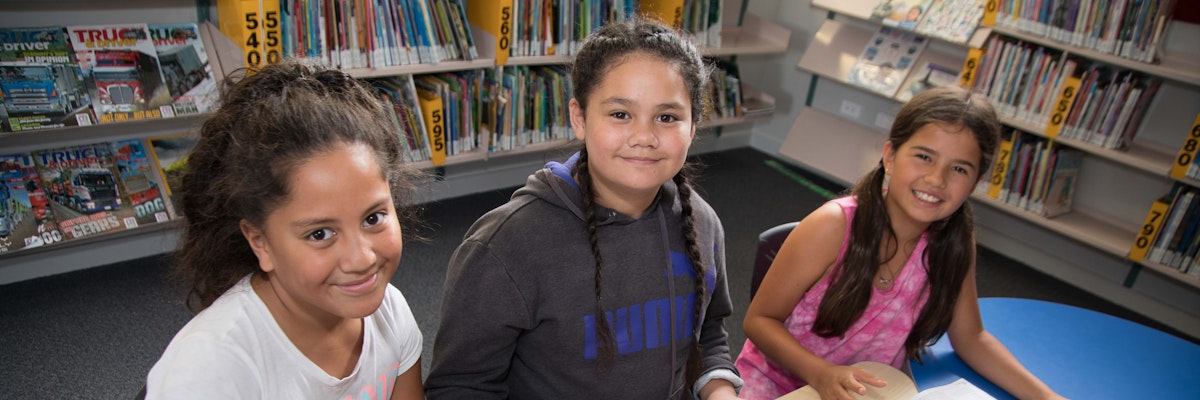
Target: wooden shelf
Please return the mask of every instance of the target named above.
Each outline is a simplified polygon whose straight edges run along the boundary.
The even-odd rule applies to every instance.
[[[4,133],[0,133],[0,146],[7,152],[22,152],[53,147],[59,144],[81,144],[135,138],[142,138],[197,130],[208,116],[207,114],[158,119],[120,122],[93,125]]]
[[[1115,150],[1092,144],[1081,140],[1065,138],[1058,138],[1054,140],[1061,144],[1084,151],[1095,156],[1140,170],[1159,177],[1168,178],[1172,163],[1178,150],[1134,142],[1127,150]],[[1002,123],[1030,134],[1044,137],[1045,127],[1014,118],[1001,117]]]
[[[852,185],[865,173],[876,166],[879,162],[886,137],[883,132],[863,126],[818,109],[806,107],[799,114],[779,150],[780,154],[823,174],[827,177],[846,185]]]
[[[790,41],[790,30],[779,25],[750,14],[746,14],[742,26],[723,24],[721,34],[721,47],[700,47],[700,51],[703,55],[716,56],[769,54],[783,53],[787,51]]]
[[[547,56],[510,56],[505,65],[510,66],[533,65],[556,65],[571,64],[573,61],[573,56],[567,55],[551,55]]]
[[[342,70],[349,75],[356,78],[368,78],[392,76],[399,75],[426,74],[488,68],[495,66],[495,60],[488,58],[478,58],[478,59],[467,61],[449,61],[432,64],[413,64],[401,66],[394,66],[375,68],[364,68],[348,69]]]

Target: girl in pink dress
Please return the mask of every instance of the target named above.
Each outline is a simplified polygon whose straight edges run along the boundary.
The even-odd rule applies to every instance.
[[[956,352],[978,373],[1019,398],[1062,398],[1024,368],[1003,345],[983,328],[977,304],[973,216],[967,200],[992,163],[999,141],[999,122],[987,99],[953,86],[927,90],[906,103],[897,115],[879,165],[860,180],[848,196],[828,202],[803,219],[788,236],[751,303],[743,326],[748,339],[736,363],[746,383],[741,394],[745,399],[773,399],[809,384],[825,399],[852,399],[851,393],[865,394],[865,384],[882,387],[886,383],[866,371],[849,365],[862,361],[877,361],[903,370],[908,359],[920,360],[920,351],[945,332]]]

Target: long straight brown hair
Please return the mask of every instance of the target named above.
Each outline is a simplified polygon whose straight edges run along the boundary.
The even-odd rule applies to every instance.
[[[863,314],[871,298],[874,278],[882,264],[896,254],[881,254],[881,244],[896,240],[884,202],[883,184],[885,173],[882,162],[861,179],[849,192],[857,198],[858,206],[850,227],[850,243],[840,266],[835,266],[830,287],[821,302],[812,331],[823,337],[842,336]],[[966,275],[975,253],[973,216],[969,202],[965,203],[950,216],[934,223],[928,229],[928,243],[922,256],[927,269],[929,297],[905,342],[906,357],[920,361],[920,351],[947,330]],[[930,123],[940,123],[963,128],[976,139],[980,149],[979,178],[987,175],[999,143],[999,120],[985,97],[953,86],[927,90],[916,96],[902,107],[895,119],[888,138],[893,148],[899,148],[921,128]]]

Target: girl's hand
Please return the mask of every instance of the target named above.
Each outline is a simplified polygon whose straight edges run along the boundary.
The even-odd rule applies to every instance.
[[[878,387],[886,386],[886,382],[873,374],[857,367],[849,366],[834,366],[818,373],[816,377],[810,384],[819,393],[821,400],[853,400],[857,398],[850,393],[861,395],[866,393],[866,384]]]

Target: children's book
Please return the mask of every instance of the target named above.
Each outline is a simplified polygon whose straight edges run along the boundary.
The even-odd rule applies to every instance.
[[[934,0],[915,29],[919,33],[957,43],[965,43],[975,31],[983,16],[984,10],[984,2],[976,0]]]
[[[1076,185],[1083,161],[1083,152],[1074,149],[1060,148],[1057,154],[1053,169],[1047,179],[1042,214],[1048,218],[1067,213],[1071,210]]]
[[[852,365],[865,370],[888,382],[883,388],[865,384],[866,394],[857,396],[858,399],[885,400],[937,400],[944,399],[967,400],[995,400],[995,398],[963,378],[947,384],[918,391],[912,378],[903,372],[889,365],[870,361],[864,361]],[[777,400],[817,400],[821,397],[816,390],[809,385],[778,398]]]
[[[63,234],[58,228],[54,218],[54,213],[50,206],[37,174],[35,165],[29,153],[0,154],[0,254],[31,248],[55,244],[63,240]]]
[[[913,33],[885,26],[882,26],[872,37],[852,68],[849,78],[850,82],[870,90],[892,97],[902,83],[917,59],[928,44],[927,38]]]
[[[172,98],[172,105],[175,115],[187,115],[212,112],[216,107],[219,94],[218,89],[198,27],[194,22],[183,24],[152,24],[148,26],[167,88]]]
[[[933,63],[926,62],[918,69],[913,71],[913,78],[907,86],[896,94],[897,100],[906,102],[916,95],[924,91],[932,88],[952,85],[956,85],[958,81],[959,70],[955,67],[946,66]]]
[[[0,131],[19,131],[70,126],[90,125],[92,121],[89,95],[82,72],[76,61],[66,29],[60,26],[32,28],[0,28],[0,99],[4,103],[0,110]]]
[[[170,205],[169,209],[178,213],[179,209],[177,199],[174,191],[180,187],[182,177],[186,169],[187,157],[191,150],[199,139],[199,135],[195,133],[182,134],[147,138],[147,144],[162,179],[164,188]],[[172,219],[179,215],[173,214]]]
[[[96,117],[100,123],[163,118],[174,116],[170,94],[164,82],[154,44],[150,38],[147,24],[143,23],[126,24],[71,26],[67,28],[76,57],[87,83]]]
[[[873,21],[879,21],[886,26],[898,27],[902,29],[913,30],[929,10],[931,5],[936,0],[882,0],[875,6],[869,19]]]

